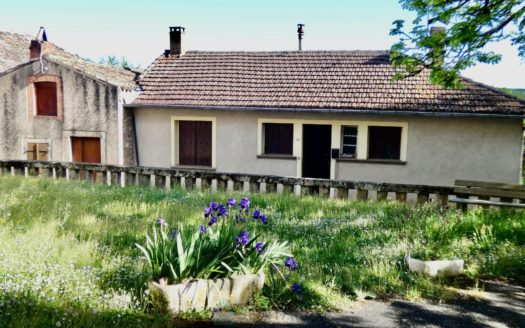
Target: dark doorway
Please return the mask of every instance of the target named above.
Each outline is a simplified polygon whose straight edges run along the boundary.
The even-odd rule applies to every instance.
[[[331,125],[315,125],[305,124],[303,127],[303,145],[302,168],[302,177],[329,179],[330,177],[330,165],[331,135]]]

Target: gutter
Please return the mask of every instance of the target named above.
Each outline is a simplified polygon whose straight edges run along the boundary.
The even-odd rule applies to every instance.
[[[282,112],[320,113],[339,113],[354,114],[377,115],[410,116],[446,117],[470,117],[485,118],[512,119],[521,120],[525,119],[525,114],[508,114],[490,113],[486,114],[482,113],[446,112],[433,112],[411,111],[383,110],[340,109],[305,108],[291,108],[269,107],[251,107],[239,106],[235,107],[223,106],[207,106],[185,105],[163,105],[153,104],[149,105],[145,104],[130,104],[123,106],[126,108],[150,108],[185,109],[213,110],[228,111],[244,111],[253,112],[257,111]]]

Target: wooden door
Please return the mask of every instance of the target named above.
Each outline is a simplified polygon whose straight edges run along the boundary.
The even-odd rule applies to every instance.
[[[72,137],[72,146],[73,162],[90,163],[101,163],[101,155],[100,138],[88,137]]]

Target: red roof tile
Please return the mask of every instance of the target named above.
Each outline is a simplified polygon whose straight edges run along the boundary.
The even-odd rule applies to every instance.
[[[213,107],[295,108],[316,109],[365,110],[382,110],[435,112],[525,114],[525,102],[474,81],[464,79],[465,88],[461,90],[450,90],[431,84],[426,73],[397,82],[391,81],[393,74],[387,51],[327,51],[253,52],[210,52],[190,51],[179,57],[159,57],[147,71],[141,81],[143,91],[133,104],[140,105],[151,105]]]

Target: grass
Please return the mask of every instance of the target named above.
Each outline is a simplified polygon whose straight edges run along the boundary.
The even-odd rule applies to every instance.
[[[84,183],[4,176],[0,178],[0,326],[36,326],[115,327],[142,326],[163,327],[172,325],[170,318],[151,309],[145,289],[148,275],[135,243],[142,243],[146,233],[158,217],[163,217],[172,227],[178,222],[203,225],[202,210],[212,200],[225,202],[231,194],[239,200],[241,194],[186,192],[179,190],[168,191],[145,188],[122,188]],[[470,211],[465,216],[454,210],[441,210],[431,205],[417,206],[390,202],[368,203],[270,194],[251,196],[252,206],[263,209],[269,216],[269,224],[262,228],[264,235],[290,241],[299,267],[288,279],[304,284],[299,298],[277,288],[266,288],[255,304],[257,308],[297,309],[307,311],[325,311],[356,298],[366,296],[443,299],[450,296],[455,280],[440,278],[433,279],[408,272],[403,260],[406,254],[421,258],[463,258],[466,263],[466,273],[469,278],[490,277],[525,282],[525,214],[521,211],[506,210]]]

